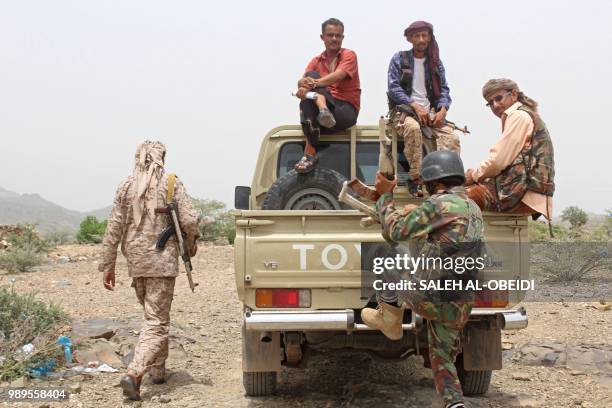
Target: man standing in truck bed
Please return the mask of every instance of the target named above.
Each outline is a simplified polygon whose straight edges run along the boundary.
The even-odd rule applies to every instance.
[[[165,361],[168,356],[168,341],[170,318],[170,310],[178,268],[178,251],[174,241],[176,237],[171,238],[163,250],[156,249],[156,240],[168,224],[167,215],[156,213],[156,209],[174,201],[177,207],[180,224],[185,234],[191,256],[195,256],[198,218],[190,198],[181,182],[165,172],[164,167],[166,148],[161,142],[144,141],[137,149],[133,174],[119,185],[108,222],[103,242],[103,257],[98,269],[103,273],[103,284],[106,289],[113,290],[115,285],[115,266],[118,246],[121,241],[121,249],[127,260],[128,272],[138,299],[144,309],[145,321],[134,351],[134,356],[128,367],[127,374],[120,380],[124,395],[133,400],[140,400],[140,382],[147,371],[151,375],[153,383],[160,384],[165,381]]]
[[[356,52],[342,47],[344,35],[344,25],[339,19],[331,18],[323,22],[321,38],[325,46],[325,51],[312,59],[306,68],[304,75],[298,82],[298,90],[296,96],[301,99],[300,106],[301,124],[306,140],[304,155],[295,166],[295,170],[300,173],[306,173],[311,171],[316,163],[317,147],[320,134],[337,132],[347,129],[356,123],[360,105],[360,96],[361,92]],[[307,93],[314,91],[314,99],[306,99]]]
[[[433,32],[433,25],[424,21],[416,21],[404,30],[404,36],[413,46],[412,50],[398,52],[392,57],[388,71],[388,95],[391,124],[404,142],[404,153],[410,165],[408,187],[411,194],[415,196],[422,196],[422,182],[420,176],[422,157],[422,135],[421,127],[427,128],[436,140],[438,150],[450,150],[460,154],[460,143],[451,126],[446,123],[445,118],[451,104],[450,91],[446,80],[444,66],[439,57],[439,48]]]
[[[389,181],[382,173],[377,174],[376,189],[381,196],[376,204],[384,235],[393,242],[410,240],[420,248],[412,256],[422,255],[425,259],[443,258],[445,265],[448,260],[474,258],[482,256],[484,234],[482,214],[477,205],[467,197],[466,189],[461,185],[465,182],[463,164],[457,154],[449,151],[436,151],[427,155],[423,161],[422,174],[427,190],[431,196],[419,206],[409,205],[399,210],[395,209],[392,191],[397,181]],[[378,309],[364,308],[361,314],[364,323],[373,328],[381,330],[389,339],[398,340],[403,336],[402,323],[405,303],[410,309],[426,319],[429,348],[429,358],[437,391],[444,399],[447,408],[464,407],[462,390],[454,363],[459,349],[459,334],[469,319],[474,295],[472,290],[454,290],[446,291],[432,290],[422,291],[417,289],[401,291],[384,290],[377,293],[379,304]],[[387,283],[397,283],[401,280],[413,281],[418,289],[422,281],[439,283],[449,281],[461,283],[465,289],[468,281],[475,278],[477,270],[473,268],[461,271],[457,268],[449,270],[434,267],[429,269],[421,267],[416,271],[400,271],[393,269],[384,271],[383,280]]]

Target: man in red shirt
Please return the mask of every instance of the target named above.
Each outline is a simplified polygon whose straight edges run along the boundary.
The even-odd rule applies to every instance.
[[[354,51],[342,47],[344,27],[341,21],[335,18],[331,18],[322,23],[322,33],[320,37],[325,44],[325,51],[312,59],[306,68],[304,75],[298,82],[298,89],[296,96],[301,99],[300,106],[301,123],[306,139],[306,144],[303,158],[294,166],[297,172],[306,173],[312,170],[316,161],[316,149],[321,133],[332,133],[344,130],[352,126],[356,123],[360,105],[360,97],[361,91],[358,70],[357,57]]]

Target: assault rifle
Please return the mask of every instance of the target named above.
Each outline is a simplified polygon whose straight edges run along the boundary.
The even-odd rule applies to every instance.
[[[193,282],[192,271],[193,270],[187,246],[186,237],[182,231],[178,216],[178,210],[176,204],[172,200],[166,207],[156,208],[154,212],[167,214],[169,223],[169,226],[164,229],[157,240],[156,249],[163,250],[168,240],[171,236],[175,235],[177,239],[177,246],[181,257],[184,263],[190,289],[194,292],[195,288],[198,284]]]

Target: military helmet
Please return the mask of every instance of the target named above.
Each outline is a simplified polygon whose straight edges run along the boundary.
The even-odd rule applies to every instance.
[[[421,176],[424,182],[429,182],[452,176],[460,177],[465,182],[465,174],[463,164],[459,155],[451,151],[443,150],[429,153],[423,160],[422,165]]]

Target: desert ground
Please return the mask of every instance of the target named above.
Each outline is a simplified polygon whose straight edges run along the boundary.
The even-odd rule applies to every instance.
[[[97,266],[100,245],[61,245],[50,254],[50,262],[32,272],[16,274],[0,274],[0,286],[11,285],[19,292],[37,291],[37,299],[58,303],[73,318],[74,338],[89,331],[112,330],[116,334],[109,339],[88,340],[91,350],[101,350],[120,372],[87,374],[29,382],[28,387],[59,386],[74,390],[69,400],[62,402],[40,402],[30,405],[37,407],[137,407],[141,406],[212,407],[439,407],[443,405],[435,392],[430,371],[422,367],[420,356],[401,362],[383,362],[361,353],[324,353],[313,355],[305,369],[284,369],[279,378],[277,395],[265,398],[249,398],[244,395],[241,367],[241,305],[236,294],[233,273],[233,246],[202,244],[193,262],[195,280],[200,283],[194,294],[189,290],[185,275],[178,277],[172,310],[171,347],[168,363],[169,377],[165,385],[153,385],[146,377],[141,390],[143,401],[136,402],[124,400],[117,382],[125,370],[125,361],[138,336],[143,312],[133,293],[123,258],[118,262],[116,291],[111,292],[103,289]],[[604,407],[612,405],[612,309],[598,306],[597,301],[571,302],[563,294],[569,290],[567,285],[548,284],[546,302],[524,302],[529,314],[529,328],[518,332],[503,332],[504,370],[494,372],[491,387],[485,396],[467,399],[471,407]],[[572,289],[585,291],[602,285],[599,281],[585,281]]]

